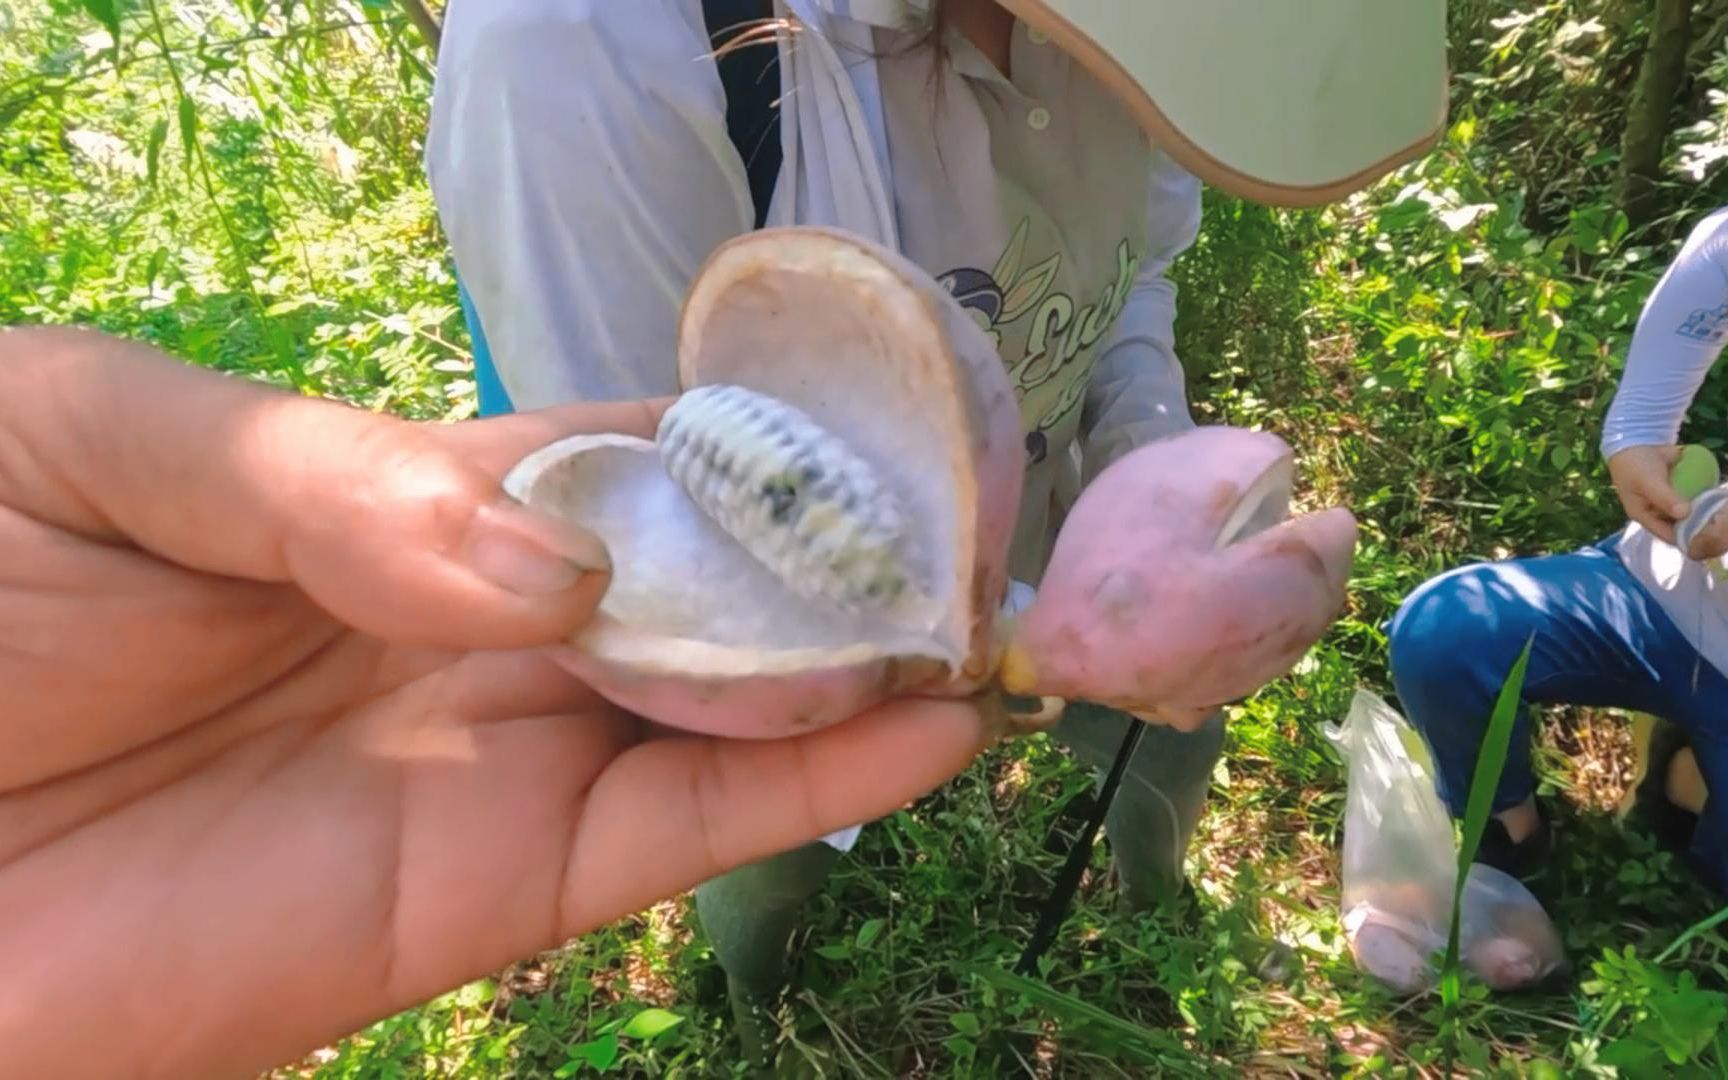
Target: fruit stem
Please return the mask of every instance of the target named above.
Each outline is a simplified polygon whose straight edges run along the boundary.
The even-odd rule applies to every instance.
[[[1033,696],[1037,679],[1035,667],[1031,659],[1018,643],[1010,642],[1004,650],[998,665],[997,676],[1005,692],[1018,696]]]
[[[998,696],[1003,708],[1018,726],[1025,728],[1042,729],[1052,726],[1060,719],[1068,702],[1063,698],[1051,696],[1028,696],[1014,694],[998,689]]]

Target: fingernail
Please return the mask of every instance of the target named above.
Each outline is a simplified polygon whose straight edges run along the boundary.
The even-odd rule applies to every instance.
[[[514,503],[484,506],[475,515],[464,556],[473,572],[507,590],[527,597],[552,594],[572,588],[586,573],[609,573],[612,563],[601,539],[579,527],[538,514]]]

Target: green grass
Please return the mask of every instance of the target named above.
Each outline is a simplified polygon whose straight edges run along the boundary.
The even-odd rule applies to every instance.
[[[1654,958],[1712,910],[1673,859],[1609,818],[1628,761],[1619,717],[1579,716],[1568,727],[1599,743],[1582,763],[1546,733],[1547,760],[1576,763],[1549,780],[1561,795],[1563,899],[1552,909],[1580,978],[1549,993],[1490,997],[1467,979],[1455,1010],[1434,997],[1397,1001],[1354,968],[1337,922],[1337,833],[1343,802],[1342,766],[1318,729],[1341,716],[1358,679],[1342,654],[1324,647],[1304,673],[1258,697],[1233,716],[1229,746],[1191,862],[1195,893],[1163,913],[1121,911],[1102,839],[1068,921],[1034,981],[1009,974],[1089,801],[1091,778],[1043,737],[996,749],[935,796],[871,828],[811,906],[794,944],[794,975],[778,1069],[786,1076],[1432,1076],[1452,1043],[1475,1075],[1538,1076],[1537,1061],[1578,1076],[1604,1044],[1633,1028],[1639,1002],[1715,1002],[1702,991],[1657,990],[1683,970],[1714,984],[1728,955],[1714,927],[1693,936],[1658,964]],[[305,1075],[321,1077],[594,1075],[601,1059],[619,1076],[739,1076],[719,971],[682,898],[354,1037]],[[666,1010],[683,1021],[650,1039],[606,1036],[650,1008]]]

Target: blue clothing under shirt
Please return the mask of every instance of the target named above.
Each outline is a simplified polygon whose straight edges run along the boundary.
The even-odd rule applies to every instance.
[[[470,296],[458,277],[457,284],[459,301],[471,341],[478,401],[478,415],[483,417],[514,413],[514,407],[497,373],[480,319]]]

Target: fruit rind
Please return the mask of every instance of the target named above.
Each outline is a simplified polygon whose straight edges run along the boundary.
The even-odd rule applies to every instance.
[[[747,233],[717,246],[696,279],[681,315],[678,364],[682,389],[723,382],[743,385],[793,403],[900,484],[906,510],[926,528],[929,591],[945,605],[935,633],[960,656],[959,673],[965,679],[983,678],[994,663],[994,615],[1008,589],[1008,557],[1024,482],[1019,407],[996,345],[957,300],[923,269],[900,254],[831,227],[800,226]],[[793,346],[776,335],[775,327],[803,317],[818,320]],[[849,379],[837,376],[878,366],[884,353],[894,356],[892,378]],[[791,347],[806,363],[787,363],[778,357]],[[811,368],[834,373],[836,378],[815,378]]]

